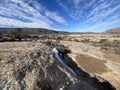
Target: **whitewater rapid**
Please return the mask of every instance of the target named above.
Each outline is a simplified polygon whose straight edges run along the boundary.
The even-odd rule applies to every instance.
[[[63,62],[59,56],[59,53],[57,49],[55,48],[53,48],[53,53],[58,63],[61,63],[59,64],[63,65],[63,67],[69,71],[73,76],[74,74],[74,77],[77,77],[76,73],[68,66]]]

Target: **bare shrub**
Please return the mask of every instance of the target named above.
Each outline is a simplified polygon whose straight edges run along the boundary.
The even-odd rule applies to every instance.
[[[36,83],[36,87],[35,85],[34,90],[54,90],[50,82],[46,80],[40,80],[42,81],[37,81]]]
[[[2,34],[0,32],[0,38],[2,38]]]
[[[79,42],[79,40],[78,39],[74,39],[75,42]]]
[[[120,45],[119,47],[115,49],[115,53],[120,55]]]
[[[62,54],[64,55],[71,52],[71,50],[66,46],[62,45],[58,45],[57,47],[56,45],[57,50]]]
[[[108,41],[108,39],[102,39],[98,42],[100,43],[104,43]]]
[[[9,37],[13,40],[18,39],[20,42],[22,40],[23,36],[23,30],[20,28],[15,28],[17,29],[10,30],[8,33]]]
[[[100,49],[103,50],[108,50],[108,48],[103,46],[102,45]]]
[[[81,41],[84,43],[86,43],[90,41],[90,39],[86,38],[85,38]]]

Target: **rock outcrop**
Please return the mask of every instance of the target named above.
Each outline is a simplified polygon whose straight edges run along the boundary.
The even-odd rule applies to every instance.
[[[61,66],[56,62],[55,63],[55,58],[53,57],[52,48],[42,43],[26,42],[7,42],[3,43],[0,43],[0,90],[89,90],[100,90],[99,87],[95,87],[92,85],[99,82],[92,82],[96,80],[88,79],[87,78],[84,82],[84,78],[80,79],[80,77],[73,77],[70,72],[68,72],[65,68]],[[78,70],[76,70],[76,71],[79,76],[82,75],[80,71]],[[108,90],[115,90],[110,87],[110,89]],[[71,68],[78,69],[78,68],[71,67]],[[87,80],[91,80],[93,81],[88,81],[87,83]],[[95,85],[97,86],[99,84]],[[102,84],[99,85],[102,86]],[[85,75],[84,77],[86,77]],[[90,84],[91,83],[93,84]]]

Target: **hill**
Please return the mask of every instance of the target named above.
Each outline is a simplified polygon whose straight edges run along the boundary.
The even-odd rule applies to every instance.
[[[120,35],[120,28],[114,28],[116,29],[112,29],[105,31],[105,33],[116,34],[118,34],[119,33]]]
[[[58,31],[49,29],[41,28],[23,28],[21,29],[25,32],[23,33],[34,35],[47,34],[97,34],[94,32],[72,32]],[[115,28],[113,29],[107,30],[104,32],[103,33],[117,34],[120,34],[120,28]],[[14,29],[16,28],[0,28],[0,33],[5,34],[7,34],[9,30]]]
[[[32,34],[38,35],[41,34],[64,34],[68,32],[58,31],[48,29],[40,28],[23,28],[21,29],[25,32],[23,33]],[[14,29],[16,28],[0,28],[0,33],[7,34],[9,30]]]

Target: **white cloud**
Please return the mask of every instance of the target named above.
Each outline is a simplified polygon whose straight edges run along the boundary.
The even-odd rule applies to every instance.
[[[62,0],[58,0],[59,5],[66,11],[69,16],[75,20],[79,20],[81,21],[82,19],[83,23],[100,23],[98,22],[102,21],[106,19],[108,19],[110,18],[108,17],[113,15],[114,17],[114,14],[118,12],[119,9],[120,11],[120,4],[117,3],[120,3],[120,1],[118,0],[114,1],[116,0],[92,0],[86,2],[86,0],[65,0],[69,3],[64,3],[64,1]],[[120,13],[117,15],[119,15]],[[109,17],[111,18],[113,17]]]
[[[63,28],[63,27],[68,28],[66,27],[67,25],[69,29],[69,23],[67,22],[65,17],[67,17],[67,16],[63,17],[60,13],[62,12],[56,11],[51,11],[40,3],[37,2],[37,0],[1,0],[0,7],[0,26],[6,26],[23,27],[34,27],[38,28],[39,27],[52,28],[56,27],[56,28],[60,27],[59,25],[63,25],[65,26],[60,26]],[[58,3],[61,8],[66,12],[64,15],[66,15],[66,14],[70,17],[67,18],[71,17],[71,20],[68,21],[74,21],[73,22],[70,22],[70,25],[72,23],[74,23],[71,25],[78,24],[75,26],[81,25],[85,26],[85,25],[92,30],[93,29],[99,28],[104,26],[108,26],[113,24],[114,26],[119,25],[116,23],[120,23],[120,0],[57,0]],[[30,5],[31,3],[32,5],[32,6]],[[117,20],[119,21],[116,21]],[[77,22],[79,23],[76,23]]]
[[[55,25],[52,24],[56,22],[53,22],[53,20],[57,22],[57,23],[61,23],[62,24],[66,23],[66,21],[63,17],[58,14],[58,13],[47,10],[45,7],[35,1],[30,0],[26,2],[24,1],[26,0],[2,0],[2,3],[0,3],[0,25],[4,26],[5,25],[9,26],[11,25],[19,27],[38,27],[36,28],[41,27],[48,28],[52,27],[51,28]],[[52,15],[50,16],[54,18],[48,18],[48,16],[45,16],[45,12],[43,11],[47,11],[51,13]],[[33,6],[30,6],[31,2]],[[8,23],[5,23],[6,22]]]
[[[86,0],[66,0],[70,2],[68,3],[64,3],[63,0],[57,0],[60,2],[58,2],[61,7],[66,11],[69,16],[75,20],[79,20],[80,21],[79,26],[88,26],[83,28],[87,29],[84,31],[90,31],[90,30],[92,31],[101,30],[99,29],[103,30],[115,27],[119,27],[120,25],[120,3],[119,5],[120,1],[118,0],[90,0],[86,2]]]
[[[58,15],[59,14],[55,12],[51,12],[46,10],[45,13],[45,14],[48,18],[52,19],[57,22],[60,23],[67,25],[65,24],[67,24],[64,18]]]
[[[64,1],[65,0],[59,0],[57,1],[59,5],[63,8],[63,11],[64,9],[66,13],[72,18],[76,20],[80,20],[81,19],[83,14],[84,14],[85,11],[83,10],[88,6],[86,3],[86,6],[84,0],[66,0],[66,4]]]
[[[8,18],[0,17],[0,25],[2,26],[6,25],[7,26],[20,27],[26,27],[37,28],[41,27],[46,28],[54,28],[50,26],[51,25],[43,21],[39,21],[39,24],[36,20],[36,22],[23,22],[19,20],[13,19]]]
[[[73,1],[76,7],[77,6],[78,6],[81,1],[82,0],[73,0]]]
[[[120,11],[119,13],[120,7],[120,5],[117,5],[113,7],[109,7],[109,4],[100,4],[102,5],[96,7],[96,9],[95,7],[93,11],[90,12],[92,13],[88,13],[90,14],[87,16],[87,20],[86,20],[82,23],[86,24],[90,22],[94,23],[93,24],[102,22],[111,21],[113,18],[113,20],[120,19],[119,16],[120,18]],[[110,8],[105,8],[108,7]]]
[[[118,20],[114,20],[110,22],[104,22],[93,25],[87,28],[86,31],[99,31],[106,30],[112,28],[119,27],[120,25],[120,19]]]

